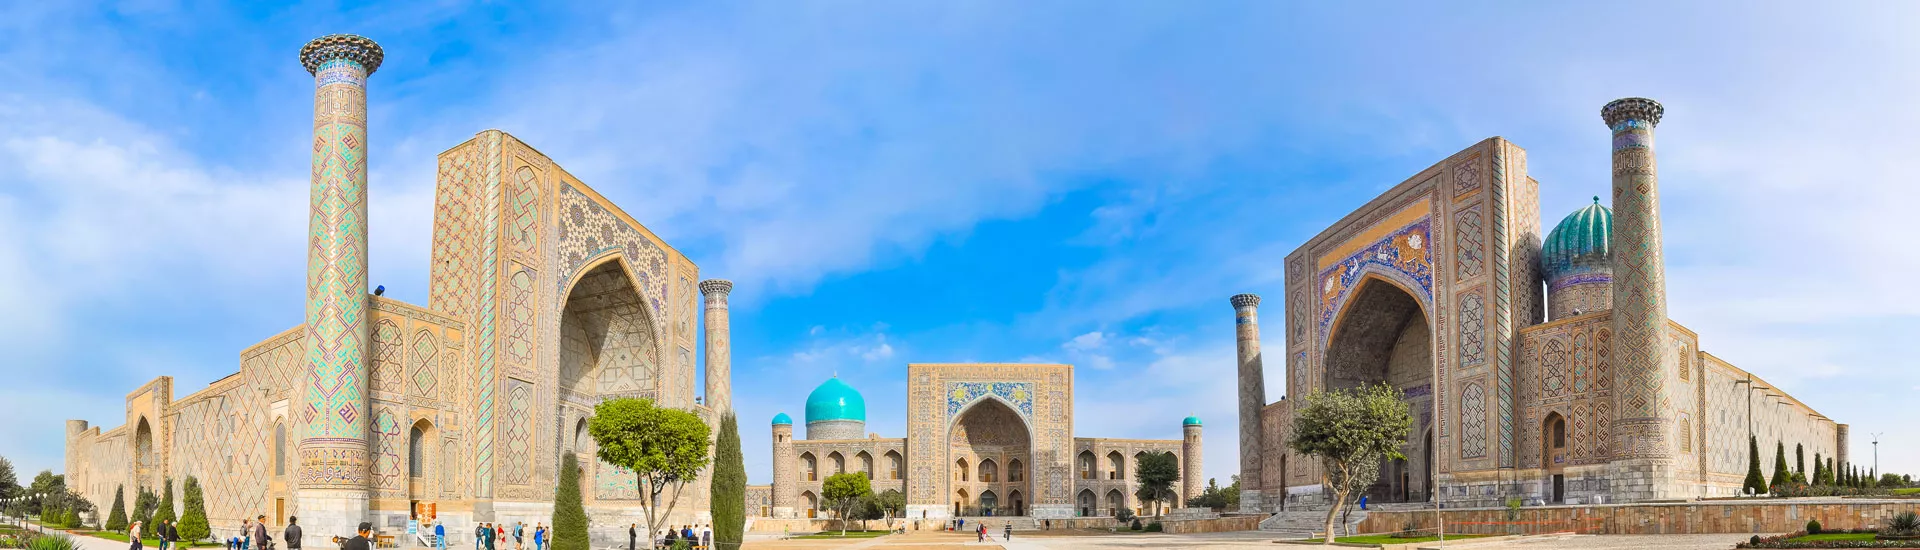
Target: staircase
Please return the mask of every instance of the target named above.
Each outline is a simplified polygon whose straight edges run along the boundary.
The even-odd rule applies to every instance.
[[[1287,537],[1312,538],[1325,529],[1326,511],[1299,510],[1277,513],[1262,521],[1259,528],[1263,531],[1278,533]],[[1354,510],[1347,517],[1347,522],[1344,526],[1336,524],[1336,528],[1342,536],[1365,519],[1367,511]]]

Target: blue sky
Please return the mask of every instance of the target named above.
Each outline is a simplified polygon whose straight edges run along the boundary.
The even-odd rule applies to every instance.
[[[1915,7],[1883,4],[1884,12],[1789,3],[1418,6],[1383,3],[753,3],[497,4],[457,2],[275,4],[9,2],[0,9],[0,312],[0,451],[25,474],[60,466],[64,418],[117,426],[125,393],[154,376],[175,375],[181,395],[236,370],[239,349],[300,322],[312,81],[295,60],[300,44],[324,33],[353,32],[377,39],[388,57],[371,82],[372,279],[398,298],[424,304],[435,154],[487,128],[504,129],[543,150],[696,260],[706,276],[734,279],[735,388],[752,481],[769,480],[766,420],[779,411],[798,415],[807,390],[836,371],[867,395],[872,432],[902,435],[906,362],[1039,361],[1077,364],[1076,433],[1084,436],[1177,438],[1179,418],[1195,413],[1208,422],[1206,475],[1224,480],[1236,469],[1231,293],[1262,292],[1278,310],[1282,257],[1306,238],[1415,171],[1484,138],[1500,134],[1528,149],[1548,225],[1608,188],[1607,135],[1596,112],[1609,99],[1642,94],[1667,104],[1660,140],[1671,315],[1701,333],[1703,349],[1759,374],[1853,428],[1855,456],[1868,457],[1867,434],[1883,432],[1883,469],[1920,472],[1920,430],[1910,421],[1920,376],[1908,345],[1920,326],[1920,257],[1913,250],[1920,44],[1908,31]]]

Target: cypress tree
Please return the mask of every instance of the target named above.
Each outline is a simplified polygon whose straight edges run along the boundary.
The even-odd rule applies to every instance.
[[[574,453],[562,453],[561,470],[555,494],[554,525],[552,532],[552,550],[589,550],[589,518],[585,515],[579,484],[580,468]]]
[[[152,516],[158,503],[158,498],[156,494],[144,487],[138,487],[136,501],[133,513],[128,520],[142,523],[146,527],[153,525]]]
[[[1826,471],[1826,483],[1830,485],[1837,484],[1837,472],[1835,466],[1835,457],[1828,457]]]
[[[1768,487],[1765,478],[1762,473],[1758,453],[1757,440],[1755,436],[1750,435],[1750,442],[1749,459],[1750,467],[1743,485],[1743,490],[1750,490],[1751,494],[1757,495],[1767,493]]]
[[[1814,462],[1815,468],[1814,473],[1809,481],[1811,485],[1826,485],[1825,478],[1826,472],[1824,464],[1824,460],[1819,453],[1816,453]]]
[[[179,535],[183,542],[195,542],[207,540],[211,535],[210,526],[207,518],[203,492],[196,478],[189,476],[185,478],[183,490],[184,511],[177,526]]]
[[[124,486],[117,486],[109,517],[103,529],[113,532],[124,532],[129,526],[124,503]]]
[[[1811,479],[1806,477],[1804,449],[1804,445],[1797,443],[1795,454],[1795,472],[1800,474],[1803,479]]]
[[[1774,466],[1774,472],[1770,482],[1770,486],[1779,487],[1787,484],[1790,480],[1785,454],[1784,443],[1777,440],[1776,459]]]
[[[156,523],[164,521],[176,520],[173,502],[171,478],[166,478],[163,483],[163,490],[160,496],[160,503],[153,515],[153,519]]]
[[[714,474],[710,486],[712,526],[714,530],[714,540],[719,548],[733,549],[743,541],[745,517],[745,495],[746,477],[738,432],[737,419],[733,412],[723,414],[716,443]]]

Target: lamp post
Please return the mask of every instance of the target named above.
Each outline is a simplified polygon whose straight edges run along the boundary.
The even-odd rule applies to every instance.
[[[1877,453],[1878,437],[1884,434],[1884,432],[1880,432],[1871,434],[1873,447],[1873,453],[1874,465],[1872,475],[1879,475],[1877,460]]]
[[[1734,382],[1735,386],[1743,384],[1748,385],[1747,406],[1747,422],[1748,432],[1751,440],[1753,436],[1752,403],[1752,391],[1756,389],[1767,390],[1773,389],[1768,387],[1758,387],[1754,384],[1752,375],[1750,373],[1745,380],[1739,380]]]

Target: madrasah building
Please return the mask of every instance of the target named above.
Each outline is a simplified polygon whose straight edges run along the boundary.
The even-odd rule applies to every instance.
[[[162,490],[168,479],[178,499],[189,475],[202,484],[208,518],[218,534],[232,534],[243,519],[265,514],[275,526],[297,515],[309,534],[350,535],[362,520],[385,534],[402,534],[411,521],[446,522],[449,533],[470,532],[475,522],[550,524],[561,459],[570,452],[580,458],[584,502],[602,540],[625,540],[614,526],[645,522],[633,473],[598,461],[585,425],[596,403],[610,398],[645,398],[696,414],[717,430],[720,414],[731,409],[728,280],[701,279],[698,265],[550,158],[504,131],[488,130],[439,154],[427,304],[412,304],[368,291],[367,85],[383,60],[382,48],[365,37],[330,34],[302,47],[299,60],[315,81],[305,319],[240,351],[237,372],[178,396],[173,377],[159,377],[129,392],[119,426],[104,430],[83,420],[67,421],[66,482],[96,504],[111,503],[116,491]],[[752,491],[761,503],[748,514],[786,518],[818,515],[821,479],[837,471],[871,472],[879,490],[903,490],[912,516],[932,518],[979,512],[1062,518],[1140,508],[1129,473],[1142,452],[1174,452],[1182,471],[1179,503],[1201,490],[1200,423],[1191,417],[1181,425],[1182,440],[1077,439],[1072,432],[1072,367],[1065,365],[910,365],[909,434],[895,439],[864,435],[864,399],[835,379],[808,400],[805,439],[793,440],[791,421],[774,421],[775,483]],[[710,468],[686,486],[668,525],[708,522]]]
[[[1239,428],[1243,508],[1269,513],[1289,504],[1325,505],[1319,464],[1286,448],[1294,400],[1265,401],[1263,365],[1268,358],[1283,360],[1286,395],[1385,382],[1400,390],[1415,422],[1402,449],[1407,458],[1383,464],[1379,481],[1368,492],[1374,503],[1439,501],[1450,506],[1500,506],[1509,496],[1540,503],[1642,502],[1740,494],[1748,464],[1749,433],[1758,439],[1762,464],[1772,464],[1778,446],[1842,465],[1848,461],[1848,429],[1788,393],[1704,350],[1701,336],[1669,317],[1653,132],[1665,109],[1652,99],[1630,98],[1607,103],[1599,113],[1609,132],[1612,185],[1590,205],[1569,214],[1542,237],[1537,181],[1528,176],[1526,150],[1500,137],[1489,138],[1416,173],[1310,239],[1286,257],[1282,332],[1269,348],[1262,341],[1256,294],[1232,296],[1238,334]]]

